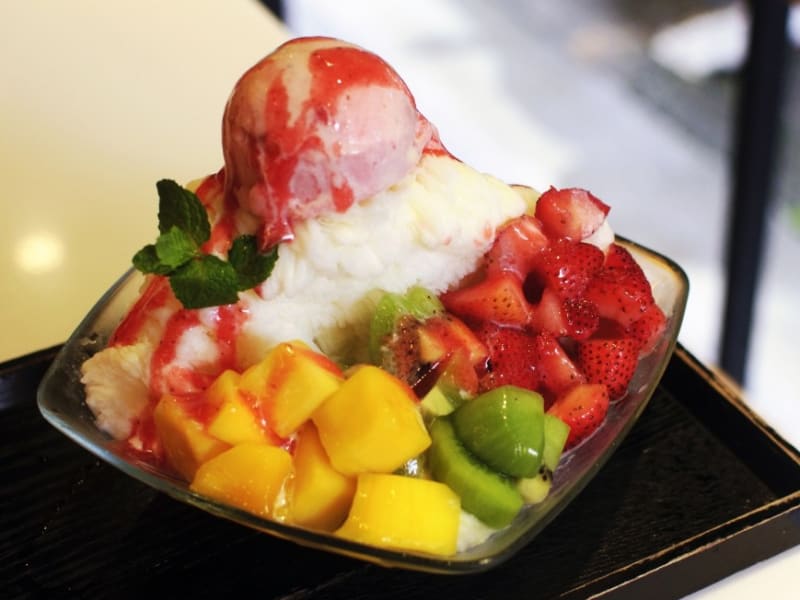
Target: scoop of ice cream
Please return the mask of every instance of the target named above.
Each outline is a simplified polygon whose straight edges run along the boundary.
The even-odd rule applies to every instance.
[[[328,38],[298,38],[286,43],[246,72],[236,85],[228,101],[223,119],[223,149],[225,161],[225,193],[228,198],[259,219],[262,246],[266,247],[291,238],[296,224],[329,212],[342,212],[353,204],[385,189],[408,174],[418,162],[426,145],[441,149],[433,126],[418,112],[413,97],[399,75],[379,57],[354,45]]]

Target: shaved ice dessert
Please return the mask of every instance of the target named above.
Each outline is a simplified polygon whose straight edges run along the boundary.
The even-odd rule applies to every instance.
[[[623,400],[639,359],[652,351],[668,320],[655,301],[643,270],[615,238],[606,220],[609,207],[584,189],[549,189],[542,194],[478,172],[449,154],[398,74],[381,58],[352,44],[328,38],[299,38],[285,43],[246,72],[233,88],[222,119],[224,165],[220,171],[182,187],[171,180],[159,181],[159,237],[134,256],[134,265],[146,275],[141,293],[102,350],[82,364],[82,382],[98,427],[133,451],[184,479],[194,492],[263,517],[385,548],[447,556],[468,548],[511,523],[522,508],[545,498],[562,453],[581,444],[602,424],[610,403]]]

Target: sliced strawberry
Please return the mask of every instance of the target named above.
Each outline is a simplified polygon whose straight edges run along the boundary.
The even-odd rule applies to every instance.
[[[559,396],[547,412],[557,417],[566,423],[571,428],[565,447],[569,448],[574,447],[594,433],[603,422],[608,411],[609,403],[609,397],[606,387],[601,384],[586,383],[575,386]]]
[[[489,276],[501,272],[512,272],[522,280],[531,269],[537,256],[550,243],[542,230],[541,224],[535,217],[528,215],[523,215],[510,221],[500,229],[491,248],[486,255],[487,272]]]
[[[533,337],[536,349],[536,366],[541,384],[544,389],[546,399],[555,397],[577,384],[585,382],[585,376],[573,362],[558,341],[551,333],[542,332]]]
[[[602,384],[607,387],[609,396],[613,401],[624,396],[637,365],[639,350],[639,343],[631,337],[615,339],[593,339],[581,341],[577,345],[577,364],[587,378],[588,382]]]
[[[545,288],[537,305],[533,306],[530,327],[535,331],[545,331],[556,337],[568,336],[578,340],[587,339],[597,330],[600,321],[597,307],[591,302],[582,298],[561,300],[556,293],[549,288]]]
[[[590,281],[584,293],[585,298],[595,303],[601,317],[616,321],[626,328],[641,317],[648,308],[655,303],[649,282],[641,268],[630,256],[627,250],[612,243],[604,266]]]
[[[595,333],[599,327],[600,319],[597,306],[592,302],[584,298],[579,298],[575,299],[568,299],[563,302],[563,312],[567,327],[566,330],[567,335],[577,340],[583,340],[587,339]]]
[[[605,267],[610,268],[637,271],[641,271],[641,268],[627,248],[616,243],[614,243],[609,246],[606,256]]]
[[[534,293],[530,279],[535,278],[545,288],[549,288],[556,292],[561,298],[576,298],[585,290],[591,279],[601,268],[605,259],[604,253],[597,247],[590,244],[565,240],[557,240],[541,251],[536,259],[531,273],[525,283],[526,291],[529,295]]]
[[[478,377],[476,369],[482,368],[488,357],[488,349],[462,321],[452,315],[448,314],[429,318],[418,329],[418,349],[421,363],[435,365],[432,384],[439,380],[450,388],[472,395],[478,392]]]
[[[419,356],[418,346],[420,322],[411,314],[401,315],[395,324],[391,337],[383,347],[381,359],[384,368],[413,387],[420,374],[419,372],[422,362]]]
[[[470,323],[492,322],[504,325],[517,326],[525,326],[529,321],[531,314],[531,308],[523,293],[521,281],[518,277],[510,273],[500,273],[489,277],[474,285],[449,292],[440,297],[447,310]]]
[[[489,356],[485,372],[480,379],[479,388],[482,392],[503,385],[513,385],[533,390],[538,389],[539,379],[536,369],[536,349],[532,336],[523,330],[486,323],[475,332],[488,350]]]
[[[474,365],[485,362],[488,355],[487,348],[461,320],[450,314],[432,316],[420,325],[418,330],[419,340],[419,354],[421,359],[426,362],[436,362],[451,354],[462,351],[469,362]]]
[[[611,208],[586,190],[575,188],[557,189],[552,187],[539,197],[535,210],[535,215],[542,223],[545,233],[552,239],[564,238],[575,241],[579,241],[587,237],[596,231],[604,221]]]
[[[566,336],[568,326],[564,312],[563,302],[554,291],[548,288],[544,288],[540,293],[539,302],[532,307],[532,315],[530,321],[530,326],[532,330],[538,332],[543,331],[551,334],[555,337]]]
[[[666,328],[666,316],[656,303],[654,303],[643,312],[641,317],[632,323],[628,329],[628,332],[640,345],[639,355],[642,356],[649,354],[654,348]]]

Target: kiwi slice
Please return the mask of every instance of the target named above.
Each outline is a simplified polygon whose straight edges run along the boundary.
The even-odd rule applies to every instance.
[[[399,318],[405,315],[410,315],[422,323],[428,318],[444,311],[443,306],[436,295],[432,292],[420,286],[413,286],[404,294],[385,292],[379,301],[370,323],[369,340],[369,352],[370,360],[375,364],[381,364],[381,347],[388,336],[392,334]]]
[[[541,394],[515,386],[507,385],[490,390],[463,404],[453,415],[453,424],[457,435],[465,447],[493,469],[514,477],[532,477],[537,473],[541,464],[544,444],[544,402]]]
[[[420,405],[424,415],[435,416],[444,416],[453,412],[455,405],[447,394],[437,382],[421,400]]]
[[[555,471],[559,462],[571,428],[561,420],[553,415],[546,413],[543,420],[544,430],[544,446],[542,456],[542,463],[551,473]]]
[[[404,298],[406,307],[408,312],[420,321],[424,321],[433,316],[444,312],[444,308],[438,297],[431,291],[421,286],[413,286],[407,290]]]
[[[557,467],[570,430],[568,425],[553,415],[545,413],[543,420],[544,432],[544,445],[542,453],[542,463],[537,474],[532,477],[522,477],[517,482],[517,488],[527,504],[535,504],[543,501],[549,493],[553,482],[553,473]]]
[[[436,419],[431,423],[430,432],[432,443],[427,453],[427,460],[433,478],[446,484],[460,496],[462,508],[476,517],[490,527],[499,528],[507,526],[514,518],[524,504],[522,496],[511,481],[488,467],[468,451],[458,439],[449,418],[445,417]]]
[[[542,465],[538,473],[533,477],[522,478],[517,481],[517,488],[523,497],[525,502],[529,504],[534,504],[542,502],[548,495],[552,485],[552,474],[549,469]]]

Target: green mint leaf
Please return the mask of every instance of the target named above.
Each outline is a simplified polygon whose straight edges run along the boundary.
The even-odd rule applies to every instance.
[[[156,241],[155,247],[157,256],[161,264],[170,268],[170,270],[177,268],[188,261],[196,255],[198,247],[194,240],[183,230],[173,225],[169,230],[161,234]]]
[[[160,233],[164,234],[174,227],[182,230],[199,246],[206,242],[210,237],[210,226],[205,208],[194,193],[184,188],[172,180],[165,179],[157,182],[157,187],[159,198],[159,209],[158,216]]]
[[[237,284],[237,274],[232,265],[212,255],[204,255],[192,259],[175,270],[170,277],[170,284],[175,295],[186,309],[195,309],[234,303],[238,301]]]
[[[165,275],[173,269],[166,265],[162,264],[158,256],[155,244],[150,244],[145,246],[136,253],[132,260],[134,267],[143,273],[148,274],[152,273],[159,275]]]
[[[228,255],[228,260],[236,272],[238,282],[237,287],[239,291],[247,290],[255,287],[265,280],[270,274],[277,259],[277,247],[273,247],[268,253],[259,253],[257,238],[252,235],[241,235],[234,240]]]

